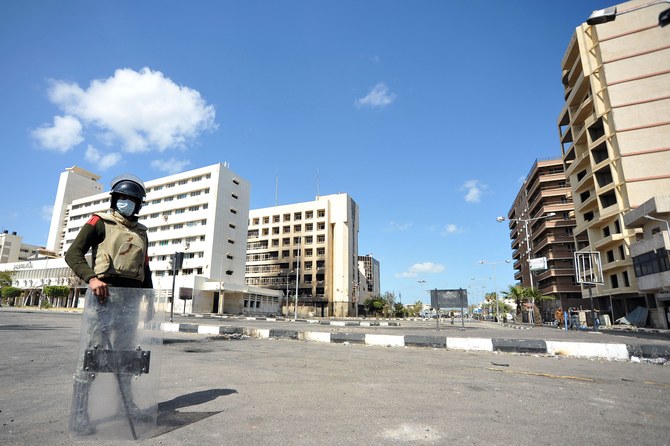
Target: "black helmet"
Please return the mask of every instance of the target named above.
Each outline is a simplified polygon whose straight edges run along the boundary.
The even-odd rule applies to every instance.
[[[111,206],[112,208],[116,209],[116,202],[120,193],[137,199],[137,206],[135,210],[135,214],[139,213],[141,207],[146,196],[145,188],[143,182],[136,176],[129,174],[123,174],[114,178],[111,183],[111,189],[110,194],[112,195]]]

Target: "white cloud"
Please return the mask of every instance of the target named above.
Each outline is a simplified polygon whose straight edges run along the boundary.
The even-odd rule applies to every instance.
[[[122,156],[118,153],[111,153],[103,155],[100,151],[89,145],[85,153],[85,159],[90,162],[96,164],[96,168],[103,171],[115,165],[119,162]]]
[[[470,180],[465,182],[461,189],[466,191],[464,198],[466,202],[471,203],[479,203],[481,200],[481,196],[483,192],[487,187],[484,183],[483,185],[479,180]]]
[[[445,269],[443,265],[430,262],[425,262],[412,265],[407,271],[397,274],[396,273],[396,277],[405,278],[412,278],[417,277],[419,273],[428,273],[432,274],[441,272]]]
[[[53,205],[43,205],[41,209],[41,218],[46,221],[51,221],[52,216],[53,212]]]
[[[402,223],[398,223],[394,221],[392,221],[387,224],[386,231],[391,232],[404,231],[410,228],[413,224],[412,222]]]
[[[170,148],[181,148],[205,131],[216,130],[214,106],[207,104],[198,91],[176,84],[160,72],[144,68],[138,72],[131,69],[117,69],[113,76],[106,79],[92,81],[88,89],[84,90],[75,83],[60,81],[52,81],[49,93],[50,100],[68,114],[79,120],[98,133],[101,140],[108,144],[119,143],[124,151],[131,152],[139,152],[153,150],[163,151]]]
[[[171,158],[166,160],[153,160],[151,163],[151,167],[159,171],[168,173],[169,174],[174,174],[182,172],[190,164],[190,160],[178,160],[174,158]]]
[[[44,125],[36,129],[31,132],[32,136],[36,139],[43,148],[53,150],[61,153],[65,153],[84,140],[82,133],[83,127],[78,119],[69,115],[64,116],[56,116],[54,117],[52,126]]]
[[[442,233],[442,235],[448,235],[457,233],[461,231],[462,230],[456,226],[458,225],[452,224],[446,224]]]
[[[386,84],[382,82],[375,85],[369,93],[365,97],[357,99],[354,103],[359,107],[382,108],[390,105],[394,100],[396,96],[394,93],[390,93]]]

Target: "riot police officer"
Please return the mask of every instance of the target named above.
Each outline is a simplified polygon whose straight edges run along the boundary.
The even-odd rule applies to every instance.
[[[90,313],[92,321],[86,325],[89,346],[106,345],[115,349],[129,348],[136,331],[136,322],[139,312],[139,302],[116,301],[110,297],[110,287],[137,288],[153,288],[148,258],[147,228],[138,222],[138,215],[146,195],[144,183],[134,175],[125,174],[115,177],[111,184],[111,206],[108,212],[94,213],[80,231],[65,255],[65,260],[79,278],[86,282],[98,302],[86,302],[86,309],[93,307]],[[88,408],[88,395],[91,382],[95,376],[83,371],[83,358],[80,358],[75,376],[71,430],[78,434],[93,434],[96,429],[89,423]],[[131,397],[130,375],[121,375],[119,379],[120,390]],[[124,410],[130,415],[141,418],[141,412],[130,398]],[[92,255],[91,265],[87,262],[85,256],[91,250]]]

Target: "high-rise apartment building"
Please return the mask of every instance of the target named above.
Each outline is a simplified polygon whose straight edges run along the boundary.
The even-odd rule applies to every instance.
[[[616,5],[619,13],[614,21],[591,26],[585,23],[577,27],[562,60],[562,77],[565,93],[565,105],[558,119],[562,155],[574,203],[576,224],[574,236],[578,251],[599,251],[603,264],[604,284],[592,288],[597,308],[617,319],[639,306],[653,308],[653,299],[638,290],[630,249],[639,229],[626,228],[622,215],[656,196],[667,195],[670,185],[670,55],[670,27],[658,27],[659,13],[669,7],[665,2],[624,14],[628,9],[645,4],[646,0],[636,0]],[[588,297],[588,290],[582,289],[583,297]]]
[[[282,312],[291,314],[297,313],[302,316],[343,317],[354,315],[358,279],[358,247],[359,207],[349,195],[344,193],[317,197],[315,201],[251,210],[249,214],[246,265],[246,285],[275,289],[282,292],[288,299],[283,299]],[[297,310],[295,307],[297,293]]]
[[[359,284],[360,291],[359,300],[359,305],[363,304],[364,300],[372,296],[381,294],[380,281],[380,262],[371,255],[358,256],[359,274],[360,281]]]
[[[580,288],[575,282],[573,259],[575,248],[573,233],[575,222],[573,215],[573,206],[569,188],[566,183],[564,165],[560,158],[544,160],[538,160],[534,163],[521,188],[508,215],[515,273],[515,279],[525,286],[537,288],[543,295],[553,297],[553,300],[538,303],[543,320],[553,320],[554,310],[559,307],[566,309],[571,306],[578,306],[581,298]],[[530,260],[546,258],[546,269],[531,272]]]

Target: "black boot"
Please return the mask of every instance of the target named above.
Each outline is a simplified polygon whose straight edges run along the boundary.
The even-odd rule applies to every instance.
[[[94,434],[96,431],[95,427],[90,422],[88,411],[88,396],[90,385],[88,382],[79,382],[75,381],[74,387],[73,408],[73,414],[71,420],[70,430],[79,435],[85,436]]]

